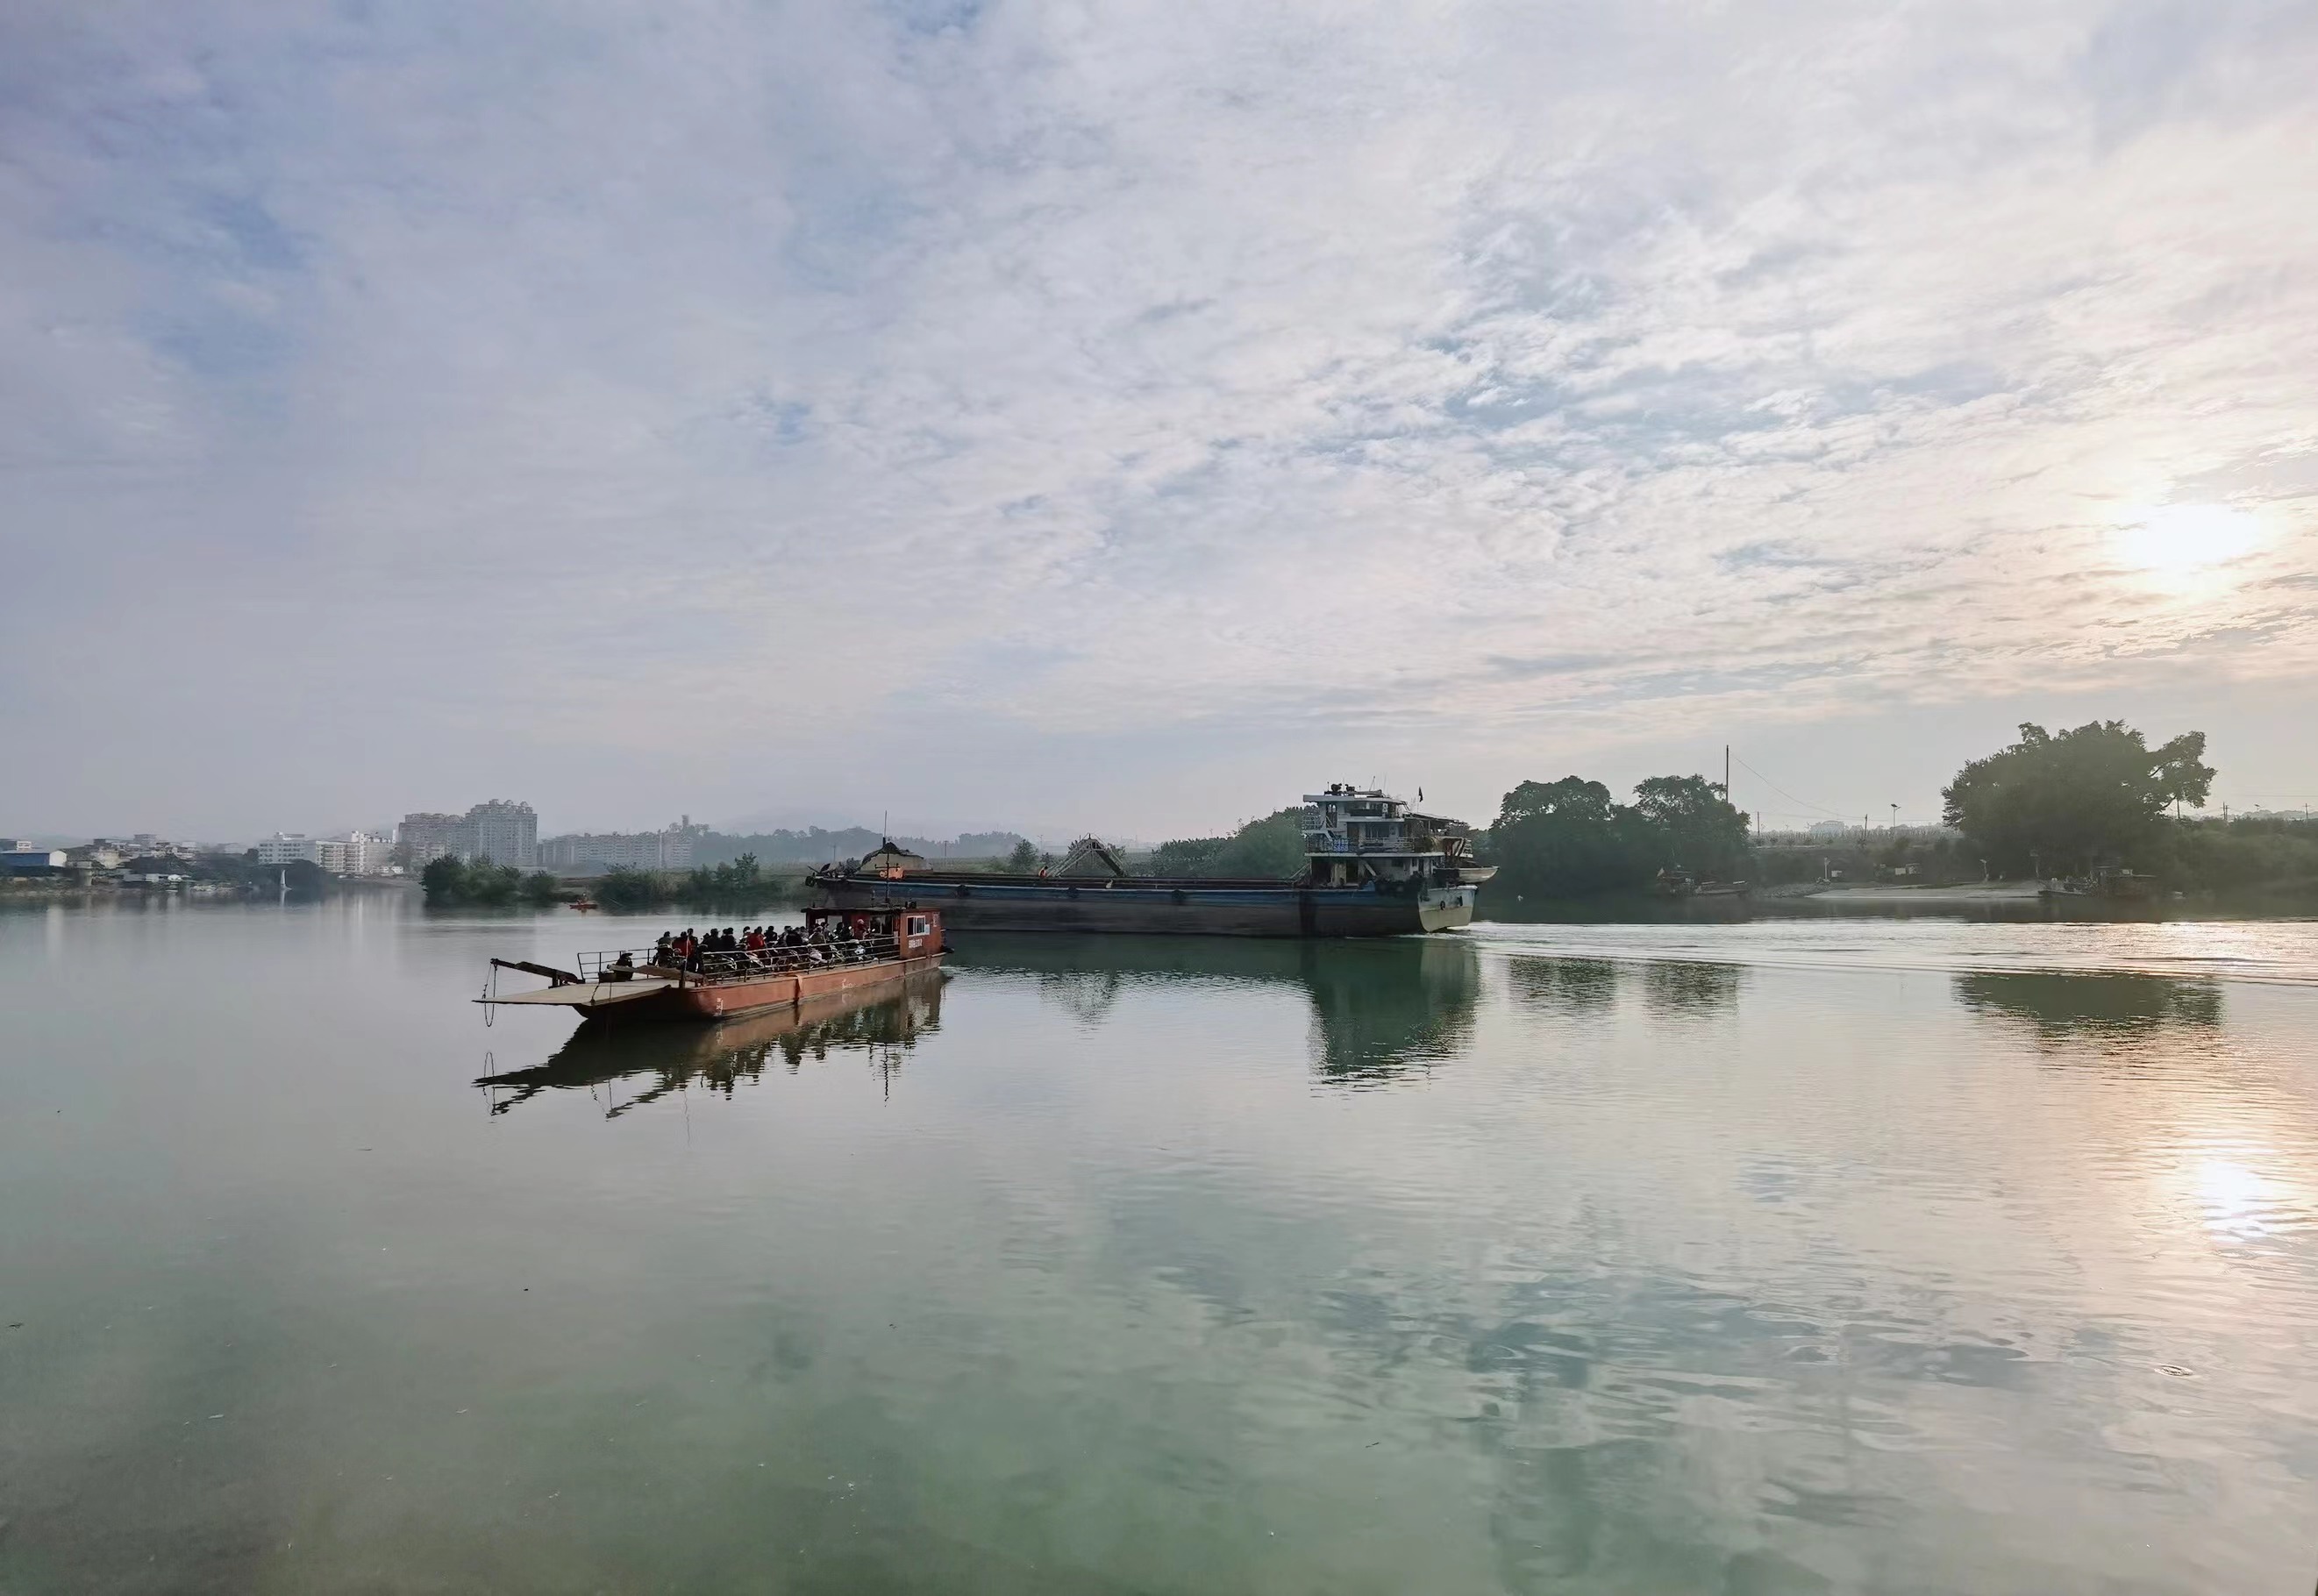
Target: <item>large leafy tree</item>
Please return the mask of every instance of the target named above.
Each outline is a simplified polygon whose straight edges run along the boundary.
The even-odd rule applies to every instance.
[[[1505,885],[1522,896],[1576,897],[1638,885],[1654,867],[1634,812],[1618,804],[1604,785],[1572,776],[1550,783],[1525,781],[1505,794],[1489,836],[1489,853],[1505,874]]]
[[[1503,869],[1502,883],[1520,896],[1578,897],[1640,887],[1658,870],[1670,865],[1726,877],[1742,874],[1748,855],[1746,817],[1727,802],[1720,786],[1698,776],[1650,777],[1637,785],[1633,804],[1619,805],[1604,785],[1572,776],[1551,783],[1524,782],[1505,795],[1489,837],[1489,856]]]
[[[1658,837],[1662,863],[1701,873],[1729,877],[1739,874],[1749,853],[1746,816],[1729,802],[1722,787],[1700,776],[1649,777],[1638,785],[1633,811]]]
[[[1218,876],[1257,878],[1292,878],[1299,875],[1308,867],[1299,807],[1285,808],[1240,827],[1215,856],[1213,869]]]
[[[2164,811],[2177,802],[2202,808],[2215,773],[2203,762],[2205,734],[2188,731],[2152,750],[2139,731],[2118,721],[2095,722],[2055,734],[2034,723],[2022,723],[2017,743],[1964,766],[1944,793],[1944,819],[1963,832],[1994,868],[2004,874],[2078,872],[2107,863],[2147,864],[2161,851]]]
[[[1227,837],[1171,839],[1160,845],[1154,856],[1151,874],[1161,876],[1189,877],[1292,878],[1307,867],[1301,829],[1301,808],[1287,808],[1246,823]]]

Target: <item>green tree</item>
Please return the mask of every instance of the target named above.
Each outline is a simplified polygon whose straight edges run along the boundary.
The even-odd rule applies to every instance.
[[[631,911],[652,908],[665,901],[667,897],[659,876],[651,872],[625,867],[616,867],[606,872],[597,883],[596,898],[604,907],[619,911]]]
[[[466,874],[467,901],[480,906],[504,907],[515,902],[522,885],[523,873],[514,865],[497,865],[486,860],[479,860],[469,867]]]
[[[1944,793],[1944,819],[1963,832],[1994,869],[2010,876],[2029,872],[2080,873],[2104,864],[2154,865],[2167,856],[2165,810],[2177,802],[2202,808],[2215,773],[2202,762],[2205,734],[2188,731],[2152,750],[2141,732],[2119,721],[2095,722],[2054,734],[2034,723],[2022,723],[2017,743],[1964,766]]]
[[[704,902],[742,904],[754,901],[762,894],[763,883],[758,860],[753,852],[744,852],[731,861],[716,865],[711,871],[694,873],[695,885],[704,889],[696,895]]]
[[[1217,874],[1214,867],[1217,857],[1232,839],[1226,837],[1172,839],[1163,843],[1155,850],[1151,868],[1153,875],[1168,878],[1199,878]]]
[[[425,902],[431,906],[453,906],[466,901],[465,866],[458,858],[446,855],[429,861],[420,873]]]
[[[1161,877],[1289,879],[1298,876],[1309,866],[1302,833],[1302,808],[1291,806],[1241,826],[1228,836],[1175,839],[1162,843],[1154,854],[1151,873]]]
[[[1732,877],[1741,872],[1749,853],[1746,816],[1729,802],[1720,785],[1694,776],[1649,777],[1637,785],[1633,813],[1656,838],[1654,852],[1661,866],[1678,867],[1705,874]]]
[[[1634,811],[1619,805],[1603,784],[1571,776],[1551,783],[1525,781],[1505,794],[1490,833],[1489,854],[1504,873],[1504,885],[1521,896],[1575,897],[1639,886],[1657,865]]]
[[[447,856],[430,861],[420,874],[427,904],[436,907],[476,906],[502,907],[513,904],[525,891],[525,873],[514,866],[495,865],[487,859],[479,859],[469,865]],[[538,878],[546,883],[552,901],[553,880],[542,873]]]
[[[1308,866],[1299,807],[1286,808],[1240,827],[1212,858],[1211,873],[1217,876],[1284,880],[1300,875]]]
[[[1008,871],[1018,874],[1032,874],[1039,868],[1040,852],[1029,839],[1024,838],[1018,842],[1008,856],[1006,862]]]

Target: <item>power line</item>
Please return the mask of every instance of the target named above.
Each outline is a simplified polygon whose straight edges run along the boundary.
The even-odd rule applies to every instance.
[[[1742,758],[1736,758],[1736,763],[1783,797],[1830,818],[1845,819],[1837,811],[1800,798],[1779,787]]]

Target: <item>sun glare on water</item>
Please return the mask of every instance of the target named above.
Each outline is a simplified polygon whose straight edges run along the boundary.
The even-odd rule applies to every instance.
[[[2263,542],[2261,523],[2252,514],[2222,506],[2192,504],[2159,507],[2142,513],[2114,533],[2114,549],[2123,563],[2158,577],[2181,577],[2198,573],[2255,551]]]

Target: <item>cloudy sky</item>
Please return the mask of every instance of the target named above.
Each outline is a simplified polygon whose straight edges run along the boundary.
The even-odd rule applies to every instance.
[[[2233,802],[2318,796],[2318,7],[2280,3],[1832,4],[1118,3],[123,4],[19,0],[0,32],[0,829],[256,835],[527,796],[551,829],[761,816],[1168,835],[1231,823],[1328,779],[1380,777],[1482,819],[1516,779],[1718,770],[1735,743],[1738,802],[1778,820],[1936,812],[1940,783],[2023,719],[2205,728]]]

